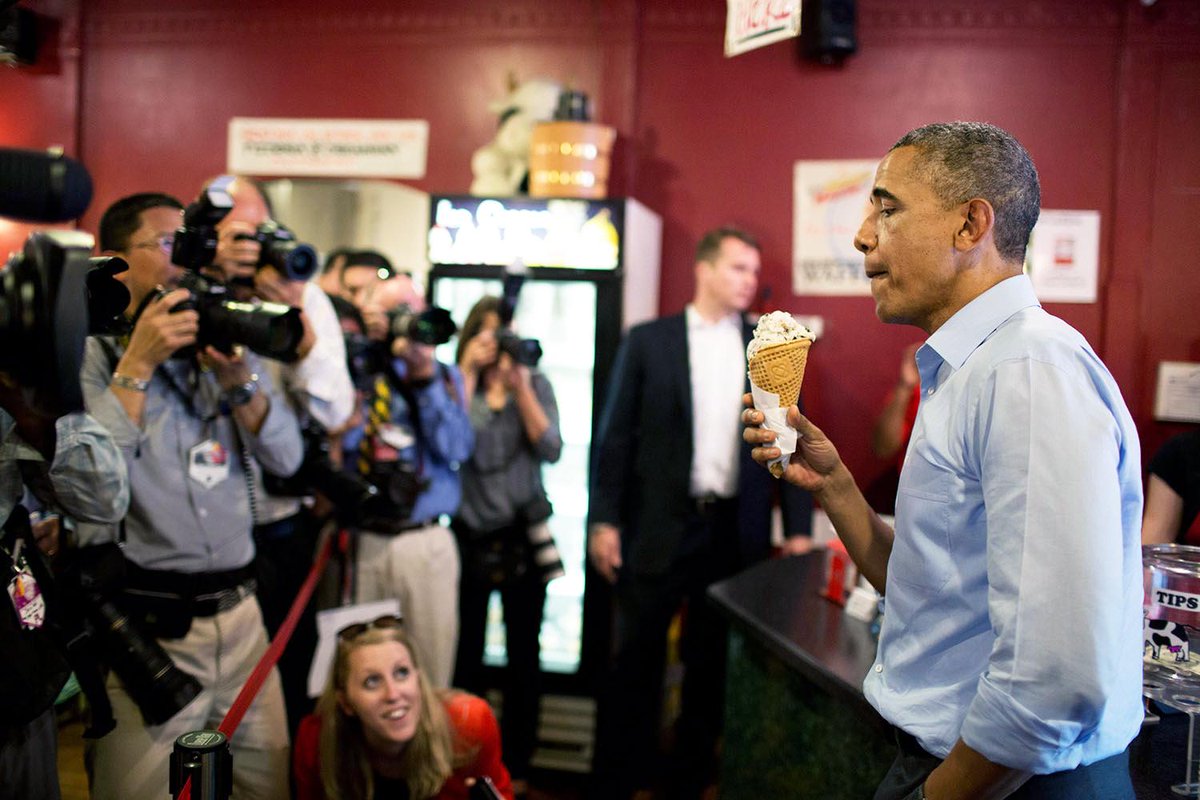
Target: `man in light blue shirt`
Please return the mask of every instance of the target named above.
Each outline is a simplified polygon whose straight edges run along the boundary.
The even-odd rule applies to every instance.
[[[1112,376],[1080,334],[1042,310],[1022,269],[1025,246],[1038,213],[1040,194],[1036,172],[1026,150],[1003,130],[976,122],[928,125],[903,137],[879,165],[872,194],[872,208],[856,236],[881,321],[914,324],[930,335],[916,355],[923,394],[900,481],[894,531],[872,512],[829,439],[793,408],[789,420],[804,437],[784,477],[814,492],[864,575],[886,596],[886,609],[878,654],[864,687],[867,698],[898,731],[899,754],[875,798],[1133,798],[1125,750],[1141,724],[1141,465],[1137,432]],[[778,455],[771,432],[749,427],[744,434],[762,463]],[[763,421],[752,409],[742,416],[749,426]]]

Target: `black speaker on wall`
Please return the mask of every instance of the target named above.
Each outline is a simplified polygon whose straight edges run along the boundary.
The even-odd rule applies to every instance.
[[[801,20],[801,42],[805,56],[826,63],[837,63],[857,50],[855,0],[803,0]]]

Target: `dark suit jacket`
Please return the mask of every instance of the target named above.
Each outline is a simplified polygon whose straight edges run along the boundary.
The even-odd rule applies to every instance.
[[[621,528],[624,568],[640,574],[660,574],[670,569],[684,538],[691,506],[689,482],[693,450],[693,419],[686,319],[683,313],[639,325],[631,329],[619,349],[595,446],[589,516],[592,523],[609,523]],[[767,557],[770,551],[770,514],[776,485],[781,489],[786,534],[810,532],[812,503],[810,494],[772,478],[766,469],[752,461],[749,444],[743,443],[739,451],[738,532],[742,568]],[[753,330],[743,317],[743,339],[748,344]]]

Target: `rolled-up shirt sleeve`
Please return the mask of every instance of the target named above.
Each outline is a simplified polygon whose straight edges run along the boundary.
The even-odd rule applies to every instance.
[[[72,413],[56,420],[56,452],[48,474],[58,502],[64,512],[79,520],[98,523],[115,523],[123,518],[128,508],[130,496],[128,473],[123,457],[112,437],[98,422],[85,413]]]
[[[291,390],[302,396],[307,413],[329,431],[339,429],[347,422],[353,412],[356,399],[353,385],[349,375],[343,334],[334,309],[328,297],[314,284],[307,284],[304,290],[303,300],[304,310],[316,337],[315,344],[307,356],[295,363],[282,366],[285,380]]]
[[[1126,591],[1128,562],[1125,543],[1121,473],[1138,454],[1137,444],[1124,441],[1114,413],[1084,370],[1027,358],[1000,363],[974,400],[979,406],[975,439],[987,520],[988,615],[995,637],[991,655],[961,728],[962,741],[992,761],[1038,774],[1077,767],[1090,748],[1080,746],[1096,733],[1107,704],[1129,684],[1131,670],[1139,670],[1126,643],[1133,635],[1129,598],[1112,596]]]

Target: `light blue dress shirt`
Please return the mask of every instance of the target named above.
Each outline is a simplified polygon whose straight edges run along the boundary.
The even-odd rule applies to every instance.
[[[886,609],[877,658],[863,688],[868,699],[887,720],[914,736],[928,752],[944,758],[958,739],[996,763],[1039,774],[1066,770],[1122,752],[1137,733],[1142,719],[1142,583],[1140,541],[1142,502],[1140,450],[1136,429],[1112,376],[1079,333],[1041,309],[1027,277],[1006,279],[968,304],[934,333],[916,354],[923,395],[901,475],[896,506],[896,534],[887,572]]]

